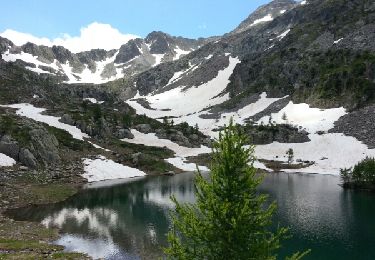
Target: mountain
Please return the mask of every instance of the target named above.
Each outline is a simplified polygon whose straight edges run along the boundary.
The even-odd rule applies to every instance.
[[[61,81],[68,83],[93,83],[98,84],[121,78],[127,77],[146,70],[161,63],[176,60],[204,44],[209,39],[202,39],[194,40],[181,37],[174,37],[162,32],[152,32],[144,39],[138,38],[130,41],[123,45],[117,50],[106,51],[99,49],[77,53],[73,53],[67,49],[61,46],[52,46],[54,47],[41,46],[31,43],[27,43],[22,46],[16,46],[10,41],[4,38],[0,37],[0,52],[4,60],[10,62],[15,62],[24,67],[39,74],[47,74],[52,77],[56,77]]]
[[[55,46],[51,48],[28,43],[22,46],[16,46],[6,39],[0,38],[2,90],[1,103],[31,103],[51,110],[65,122],[78,128],[109,151],[117,147],[113,141],[120,136],[135,137],[126,143],[169,147],[177,156],[166,161],[180,169],[190,169],[192,160],[202,161],[194,157],[209,150],[208,136],[214,138],[232,116],[256,145],[257,166],[261,168],[291,170],[285,167],[286,151],[292,147],[296,158],[298,171],[338,174],[341,167],[350,167],[365,157],[375,155],[375,129],[372,123],[375,110],[375,3],[365,0],[315,0],[296,2],[289,0],[275,0],[259,8],[233,30],[222,36],[194,40],[171,36],[161,32],[152,32],[144,39],[130,40],[119,49],[110,51],[96,50],[74,54],[62,47]],[[121,126],[122,113],[129,114],[132,122],[125,118],[126,126]],[[87,109],[87,100],[91,100],[96,105]],[[357,152],[354,157],[351,152],[354,148]],[[74,83],[101,83],[97,84],[78,84]],[[129,158],[122,162],[131,162]]]
[[[33,204],[44,204],[64,200],[88,182],[96,182],[91,188],[114,184],[120,178],[125,182],[147,175],[172,175],[198,169],[209,171],[212,142],[232,117],[239,130],[249,137],[248,145],[255,144],[255,168],[269,172],[311,173],[338,175],[343,168],[349,169],[365,158],[375,156],[375,2],[370,0],[310,0],[299,2],[288,0],[276,0],[260,7],[233,30],[223,35],[202,39],[188,39],[172,36],[162,32],[152,32],[144,39],[135,39],[125,43],[118,49],[108,51],[96,49],[75,54],[61,46],[40,46],[30,43],[18,47],[8,39],[0,38],[0,209],[0,216],[4,240],[18,242],[9,230],[19,229],[17,238],[27,242],[27,250],[5,250],[6,255],[17,259],[31,252],[34,258],[45,258],[47,254],[69,258],[61,248],[46,243],[59,238],[36,224],[10,220],[2,214],[5,210]],[[87,259],[75,253],[72,258]],[[77,213],[82,220],[82,210]]]
[[[229,117],[233,117],[237,123],[245,125],[252,121],[255,125],[277,124],[277,130],[271,127],[263,129],[248,127],[246,129],[253,140],[258,140],[257,155],[271,167],[270,161],[283,160],[289,147],[296,150],[300,160],[309,164],[298,171],[338,173],[341,166],[349,167],[365,156],[374,154],[374,126],[370,123],[373,119],[375,79],[374,48],[374,2],[362,0],[345,1],[337,0],[330,1],[316,0],[307,2],[275,1],[260,8],[235,30],[172,63],[162,64],[139,74],[123,85],[122,97],[138,112],[159,120],[166,116],[178,123],[186,122],[192,126],[197,124],[202,132],[211,136],[217,136],[217,130],[227,122]],[[254,21],[270,14],[273,19],[265,19],[253,26]],[[358,149],[358,155],[354,157],[350,154],[352,149]],[[338,159],[336,150],[346,151]],[[285,123],[293,128],[283,129]],[[283,132],[284,138],[276,137]],[[274,142],[279,139],[281,143]]]
[[[254,12],[249,15],[243,22],[241,22],[239,26],[233,30],[230,34],[234,34],[243,32],[253,27],[257,27],[257,26],[270,21],[299,5],[299,4],[292,0],[277,0],[269,3],[260,7]]]

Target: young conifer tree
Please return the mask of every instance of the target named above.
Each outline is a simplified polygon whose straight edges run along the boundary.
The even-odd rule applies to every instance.
[[[204,178],[199,171],[196,176],[195,183],[196,204],[181,204],[172,196],[176,209],[171,213],[173,229],[168,234],[169,247],[164,250],[169,259],[180,259],[184,260],[201,259],[229,260],[234,259],[238,260],[245,259],[276,259],[276,253],[280,246],[280,241],[286,236],[287,228],[278,228],[275,232],[271,231],[272,217],[276,207],[275,203],[267,204],[267,196],[257,193],[256,189],[262,178],[256,175],[256,170],[253,165],[254,161],[254,146],[246,146],[247,142],[246,138],[233,124],[232,119],[229,125],[220,135],[219,139],[214,143],[212,156],[211,171],[208,179]],[[296,253],[291,259],[299,259],[303,254]]]

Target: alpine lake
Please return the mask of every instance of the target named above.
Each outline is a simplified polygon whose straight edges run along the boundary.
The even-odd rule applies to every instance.
[[[67,251],[76,251],[86,253],[94,258],[117,259],[157,259],[162,257],[162,247],[167,245],[166,235],[170,227],[169,211],[174,208],[170,198],[173,193],[180,202],[194,202],[194,173],[185,173],[172,176],[152,176],[125,180],[109,181],[90,184],[74,196],[60,203],[22,208],[8,212],[14,219],[40,222],[49,227],[58,227],[61,231],[61,238],[54,243],[65,246]],[[284,241],[278,255],[278,259],[283,259],[295,252],[311,249],[311,253],[303,259],[375,259],[375,195],[371,193],[346,190],[339,186],[340,178],[336,176],[315,174],[279,173],[268,173],[259,188],[259,192],[269,194],[269,200],[277,202],[278,207],[274,217],[274,225],[289,227],[290,239]]]

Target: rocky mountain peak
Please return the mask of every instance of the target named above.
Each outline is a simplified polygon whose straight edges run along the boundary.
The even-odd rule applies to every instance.
[[[235,34],[240,33],[249,29],[253,27],[256,28],[265,23],[271,21],[277,17],[292,9],[298,5],[298,3],[292,0],[275,0],[271,2],[258,8],[252,13],[234,30],[229,34]]]
[[[8,48],[14,46],[14,44],[9,40],[0,36],[0,54],[4,53],[7,49],[10,49]]]
[[[173,40],[171,36],[165,33],[158,31],[154,31],[149,34],[145,39],[146,45],[147,43],[150,47],[150,53],[155,54],[162,54],[166,53],[169,49],[169,45]]]

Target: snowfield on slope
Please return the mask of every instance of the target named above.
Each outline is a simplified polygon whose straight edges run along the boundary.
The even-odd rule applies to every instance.
[[[26,103],[22,103],[18,104],[6,105],[1,105],[1,107],[7,107],[17,109],[16,114],[20,116],[24,116],[28,118],[32,119],[36,121],[48,124],[50,126],[64,130],[70,133],[73,137],[74,138],[80,140],[85,140],[82,138],[89,138],[89,136],[76,127],[66,124],[60,122],[60,117],[51,116],[42,114],[42,112],[47,111],[45,110],[47,109],[34,107],[33,105]]]
[[[293,148],[295,160],[300,159],[304,161],[308,160],[316,163],[308,167],[296,170],[282,170],[286,172],[294,172],[313,173],[338,175],[341,168],[350,168],[367,156],[375,157],[375,149],[368,149],[367,146],[352,137],[337,133],[332,133],[323,135],[309,134],[310,142],[302,143],[280,143],[276,142],[266,145],[256,145],[255,152],[257,157],[268,160],[280,160],[287,162],[286,152],[289,148]]]
[[[334,123],[341,117],[347,113],[343,107],[328,109],[313,108],[304,103],[296,104],[290,102],[277,113],[271,113],[271,121],[280,124],[288,123],[300,129],[306,130],[309,134],[310,142],[302,143],[280,143],[276,142],[266,145],[256,145],[255,154],[258,159],[287,161],[286,152],[289,148],[293,148],[295,159],[314,162],[314,164],[306,168],[295,170],[286,170],[284,171],[329,174],[339,175],[340,168],[351,167],[367,156],[375,156],[375,150],[371,149],[353,137],[346,136],[342,134],[332,134],[327,132],[334,127]],[[234,112],[225,112],[216,116],[206,117],[211,115],[207,108],[215,104],[219,104],[229,99],[227,94],[221,95],[229,82],[229,78],[233,72],[234,68],[240,61],[229,56],[230,64],[226,69],[219,71],[218,76],[207,83],[183,91],[183,86],[155,95],[142,96],[137,95],[136,99],[142,97],[148,101],[152,109],[145,108],[134,99],[127,101],[137,112],[159,120],[165,116],[173,117],[175,124],[186,122],[193,127],[196,123],[202,132],[214,138],[218,138],[217,128],[228,124],[229,118],[233,117],[235,123],[244,124],[246,119],[264,110],[281,98],[268,98],[266,93],[261,93],[258,100]],[[179,156],[167,160],[178,167],[182,165],[184,156]],[[136,136],[132,142],[142,143],[146,145],[150,145],[150,140]],[[265,116],[255,123],[268,125],[270,116]],[[183,73],[176,73],[173,80],[183,77]],[[265,169],[264,165],[256,161],[255,166]]]
[[[141,114],[147,111],[147,115],[153,118],[159,118],[165,116],[184,116],[188,114],[198,112],[206,108],[223,102],[229,99],[229,94],[220,95],[225,89],[229,82],[229,78],[233,72],[235,66],[241,61],[237,58],[229,57],[229,66],[223,70],[219,71],[217,77],[208,82],[198,86],[192,87],[184,91],[184,86],[179,87],[162,93],[151,96],[139,96],[136,98],[145,98],[154,110],[149,110],[145,111],[144,107],[134,100],[129,100],[128,103],[136,109],[138,114]],[[164,111],[169,109],[171,111]]]

